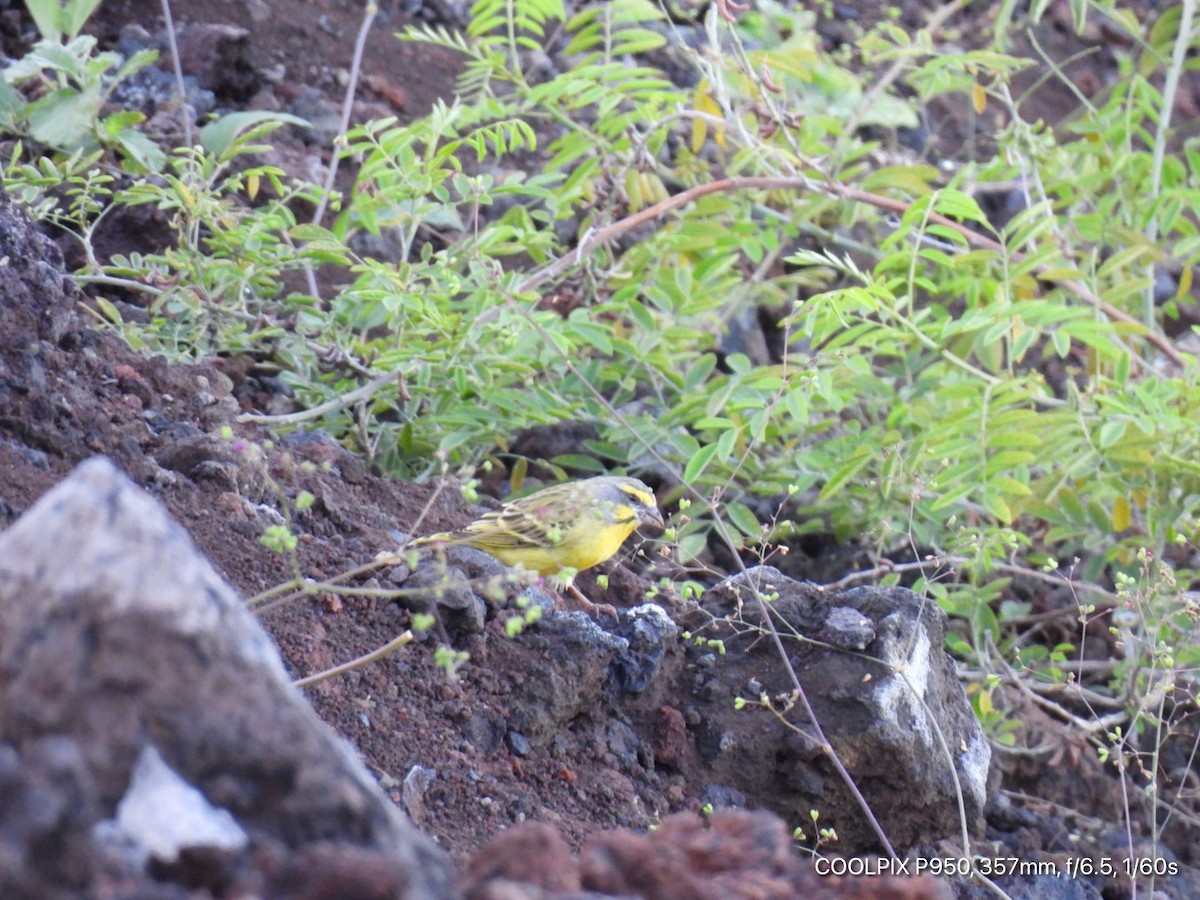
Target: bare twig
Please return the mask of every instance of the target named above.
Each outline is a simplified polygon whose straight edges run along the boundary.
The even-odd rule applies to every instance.
[[[353,108],[353,102],[360,76],[365,47],[373,22],[378,13],[378,4],[372,0],[365,5],[364,16],[355,43],[347,87],[344,95],[339,126],[339,137],[335,142],[320,199],[313,214],[312,224],[320,225],[335,181],[339,165],[340,157],[338,144],[348,130]]]
[[[170,50],[173,69],[184,132],[185,144],[190,150],[194,145],[190,115],[187,108],[186,93],[171,8],[170,0],[162,0],[161,4],[164,17],[168,43]]]
[[[296,424],[318,418],[326,413],[342,409],[368,399],[383,387],[401,378],[400,371],[393,371],[384,374],[361,386],[345,394],[340,395],[314,407],[293,413],[281,415],[266,415],[247,413],[239,415],[236,420],[240,423],[249,423],[273,426]]]
[[[332,148],[330,161],[322,191],[311,221],[317,226],[321,223],[333,188],[340,162],[340,146],[348,129],[368,35],[379,8],[375,0],[368,0],[364,9],[364,16],[356,40],[352,57],[350,73],[343,100],[338,136],[335,140]],[[311,296],[319,298],[319,288],[313,266],[306,264],[303,269]]]
[[[1160,195],[1167,140],[1179,86],[1179,81],[1194,39],[1193,24],[1196,8],[1196,0],[1183,0],[1177,37],[1174,44],[1171,63],[1167,70],[1162,92],[1163,106],[1157,118],[1151,175],[1151,199],[1156,200]],[[1147,264],[1147,274],[1149,283],[1144,292],[1143,309],[1143,324],[1148,328],[1152,327],[1154,319],[1154,289],[1153,262]],[[1160,216],[1148,217],[1146,236],[1152,242],[1157,241]]]
[[[413,641],[414,636],[410,629],[386,644],[368,653],[348,662],[297,680],[293,682],[294,686],[300,688],[308,686],[365,666],[374,663]]]

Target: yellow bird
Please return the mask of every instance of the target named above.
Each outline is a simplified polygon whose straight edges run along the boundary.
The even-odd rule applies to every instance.
[[[566,569],[582,572],[614,556],[637,526],[647,524],[665,527],[653,491],[641,481],[632,477],[602,476],[554,485],[508,503],[459,530],[419,538],[414,545],[438,544],[468,546],[488,553],[507,566],[522,566],[544,576],[555,575]]]

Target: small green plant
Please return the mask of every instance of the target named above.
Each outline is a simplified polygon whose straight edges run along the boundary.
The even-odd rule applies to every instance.
[[[57,42],[74,40],[79,34],[87,21],[99,6],[101,0],[25,0],[25,5],[44,40]]]
[[[458,671],[469,659],[469,653],[452,649],[444,645],[439,645],[434,654],[435,664],[445,672],[447,678],[453,680],[457,679]]]
[[[518,612],[505,621],[505,631],[509,638],[514,638],[526,629],[540,621],[543,615],[542,607],[532,601],[526,596],[522,595],[517,597],[514,603]]]
[[[831,827],[823,827],[819,826],[820,812],[816,809],[810,809],[809,815],[815,843],[810,844],[806,826],[797,826],[792,832],[793,840],[799,845],[803,845],[806,850],[815,855],[824,846],[835,842],[839,839],[836,830]]]
[[[136,129],[145,117],[134,111],[117,111],[102,117],[102,111],[114,86],[154,62],[158,51],[143,50],[124,60],[116,52],[96,52],[96,38],[78,34],[98,4],[98,0],[60,3],[56,0],[27,0],[26,4],[43,38],[25,56],[4,70],[0,79],[0,127],[25,135],[46,146],[69,153],[88,154],[98,149],[115,151],[128,169],[134,172],[158,172],[166,158],[161,148]]]
[[[1013,747],[1016,743],[1016,733],[1020,727],[1020,722],[1009,713],[997,708],[994,702],[994,694],[1000,684],[1000,679],[994,675],[989,677],[987,685],[973,684],[967,685],[967,693],[975,713],[988,737],[993,743],[1006,747]]]
[[[266,527],[260,538],[260,542],[269,549],[281,554],[288,554],[293,553],[298,545],[298,537],[287,525],[271,525]]]

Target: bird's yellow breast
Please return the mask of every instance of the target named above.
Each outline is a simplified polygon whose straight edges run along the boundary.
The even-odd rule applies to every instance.
[[[582,519],[560,535],[555,543],[548,547],[532,546],[499,546],[487,541],[474,542],[469,540],[461,541],[489,553],[508,566],[520,565],[543,576],[554,575],[567,568],[582,571],[603,562],[617,553],[636,525],[636,520],[631,519],[609,522]]]

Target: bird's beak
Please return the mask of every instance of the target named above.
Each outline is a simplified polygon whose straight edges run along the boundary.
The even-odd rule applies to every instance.
[[[645,507],[641,513],[640,520],[642,524],[653,525],[660,529],[665,529],[665,523],[661,513],[655,505],[654,507]]]

